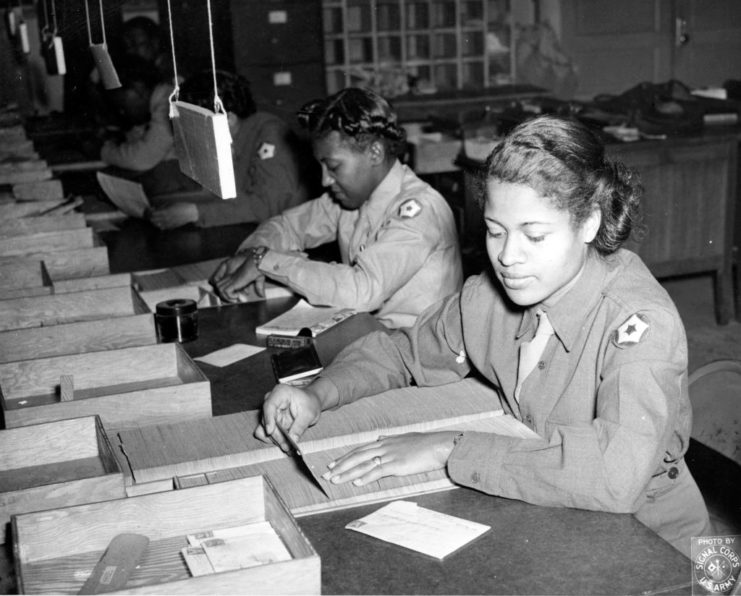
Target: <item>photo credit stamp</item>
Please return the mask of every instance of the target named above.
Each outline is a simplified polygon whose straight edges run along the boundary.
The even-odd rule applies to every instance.
[[[697,596],[711,594],[726,595],[738,593],[738,585],[741,568],[741,535],[728,535],[726,536],[715,536],[693,537],[691,546],[692,564],[692,594]]]

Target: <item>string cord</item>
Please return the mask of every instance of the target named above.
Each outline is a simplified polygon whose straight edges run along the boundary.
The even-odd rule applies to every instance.
[[[207,4],[209,27],[209,35],[211,56],[214,93],[214,112],[217,113],[219,112],[226,113],[221,100],[218,94],[217,80],[216,76],[215,49],[213,35],[213,24],[211,6],[211,0],[207,0]]]
[[[90,14],[89,9],[88,0],[85,0],[85,10],[87,31],[88,33],[89,44],[93,46],[91,27]],[[99,0],[99,6],[100,16],[102,35],[102,44],[107,46],[104,18],[104,12],[102,0]],[[56,16],[55,18],[55,27],[56,25]]]
[[[167,0],[168,19],[170,38],[173,65],[174,87],[172,92],[169,97],[170,107],[170,117],[172,118],[176,115],[175,113],[174,102],[179,100],[179,78],[177,72],[177,64],[175,52],[175,48],[173,26],[171,4],[170,0]]]

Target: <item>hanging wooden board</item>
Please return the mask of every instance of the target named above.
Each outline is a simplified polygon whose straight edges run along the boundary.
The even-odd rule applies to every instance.
[[[236,197],[236,189],[231,148],[231,138],[226,114],[213,112],[199,106],[175,100],[171,105],[173,113],[171,118],[174,132],[175,149],[181,171],[221,198],[228,199]]]
[[[116,70],[114,66],[106,44],[90,44],[90,50],[93,58],[94,64],[100,76],[104,88],[108,90],[120,88],[121,84]]]

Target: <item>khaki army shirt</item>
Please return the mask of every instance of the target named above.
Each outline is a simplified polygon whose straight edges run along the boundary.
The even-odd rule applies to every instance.
[[[453,450],[446,467],[454,482],[493,494],[548,506],[564,506],[633,514],[683,552],[690,553],[690,537],[708,532],[708,516],[704,503],[683,459],[689,440],[692,417],[687,385],[687,343],[681,319],[668,295],[636,255],[622,249],[606,259],[592,254],[574,285],[556,304],[535,305],[524,310],[508,301],[498,282],[486,273],[469,279],[461,292],[425,312],[414,327],[388,336],[376,333],[346,348],[322,375],[336,384],[343,403],[397,386],[442,384],[455,381],[475,370],[498,390],[502,408],[535,431],[541,439],[521,439],[487,433],[466,432]],[[536,324],[535,307],[544,308],[555,331],[533,372],[526,378],[517,401],[514,396],[520,344],[533,338]]]
[[[336,306],[371,312],[386,326],[394,328],[412,325],[423,310],[440,299],[459,290],[462,283],[462,265],[453,214],[445,199],[429,185],[418,178],[408,167],[397,162],[359,210],[349,210],[342,207],[327,194],[289,210],[263,223],[239,248],[264,245],[271,249],[260,262],[260,269],[267,277],[286,285],[315,305]],[[338,242],[342,263],[328,263],[309,260],[302,251],[334,240]]]

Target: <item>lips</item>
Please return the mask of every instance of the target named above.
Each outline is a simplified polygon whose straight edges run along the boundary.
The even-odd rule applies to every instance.
[[[500,273],[500,278],[502,283],[507,289],[516,290],[520,290],[525,288],[532,280],[532,276],[511,276]]]

